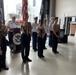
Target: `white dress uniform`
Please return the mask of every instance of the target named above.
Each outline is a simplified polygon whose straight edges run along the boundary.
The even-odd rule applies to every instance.
[[[33,23],[32,26],[32,35],[33,41],[32,46],[33,44],[33,50],[36,51],[37,49],[37,28],[38,24],[37,23]]]
[[[49,24],[50,33],[49,38],[49,46],[52,47],[52,32],[53,34],[52,27],[53,23],[51,21]]]
[[[17,22],[9,21],[7,24],[8,28],[9,27],[9,31],[12,31],[10,29],[15,28],[19,27],[18,26],[18,23]]]
[[[14,28],[18,28],[18,23],[17,22],[13,22],[12,20],[7,23],[7,27],[9,28],[8,39],[9,37],[9,45],[11,50],[13,50],[13,30]]]
[[[37,28],[38,24],[37,23],[33,23],[32,26],[32,32],[36,32],[37,34]]]
[[[54,23],[50,22],[49,24],[49,28],[51,32],[52,30],[52,24]]]

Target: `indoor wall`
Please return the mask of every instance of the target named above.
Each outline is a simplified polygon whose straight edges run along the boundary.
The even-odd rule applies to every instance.
[[[56,16],[60,17],[71,16],[76,16],[76,0],[56,0]]]

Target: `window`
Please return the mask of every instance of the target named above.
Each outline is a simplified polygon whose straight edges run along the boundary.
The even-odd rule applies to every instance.
[[[36,6],[36,0],[33,0],[33,6]]]

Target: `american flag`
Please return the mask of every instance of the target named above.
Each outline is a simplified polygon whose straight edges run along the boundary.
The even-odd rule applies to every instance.
[[[28,0],[22,0],[22,11],[23,21],[27,20],[28,18]]]

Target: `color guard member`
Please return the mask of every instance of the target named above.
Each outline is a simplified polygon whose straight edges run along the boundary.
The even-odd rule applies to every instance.
[[[31,37],[32,33],[31,29],[32,29],[30,21],[29,23],[27,19],[23,24],[22,28],[21,41],[21,53],[22,55],[23,63],[30,62],[33,60],[29,59],[30,46]]]
[[[6,53],[7,47],[6,49],[7,44],[6,39],[7,32],[7,28],[4,24],[3,26],[0,19],[0,72],[2,68],[3,69],[8,70],[9,69],[6,65]]]
[[[8,34],[9,42],[10,49],[13,51],[13,36],[14,28],[17,28],[18,27],[18,23],[16,21],[16,17],[14,16],[12,16],[12,20],[7,23],[7,26],[9,30]]]
[[[53,31],[52,38],[52,50],[54,54],[58,54],[59,52],[58,53],[57,49],[59,38],[60,31],[58,30],[60,29],[58,23],[57,25],[58,19],[58,17],[56,17],[54,21],[53,28],[52,26]]]
[[[44,40],[45,33],[44,26],[39,24],[37,28],[38,30],[38,57],[40,58],[44,58],[43,52]]]
[[[34,19],[34,23],[32,25],[32,36],[33,42],[32,40],[33,44],[33,50],[36,51],[37,51],[37,28],[38,24],[37,23],[38,17],[35,17]]]

